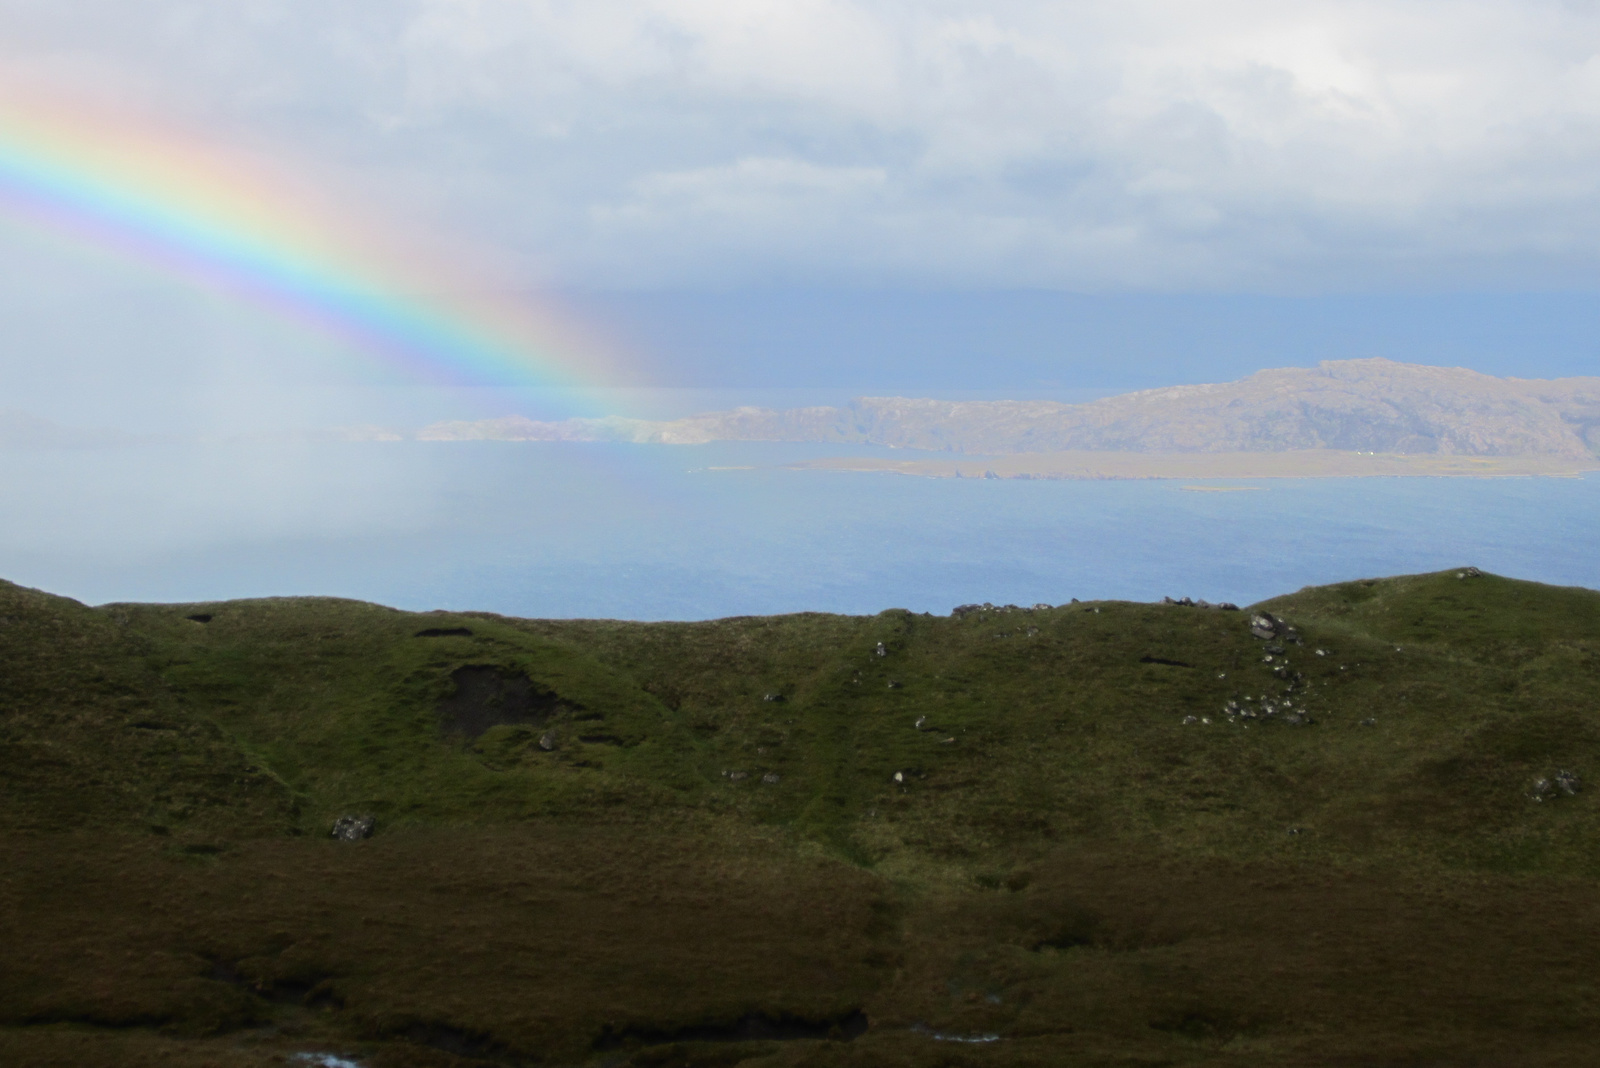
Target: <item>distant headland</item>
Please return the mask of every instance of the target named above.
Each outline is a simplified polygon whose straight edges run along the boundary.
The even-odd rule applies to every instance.
[[[881,470],[938,477],[1053,478],[1198,478],[1393,475],[1476,476],[1572,475],[1600,468],[1600,377],[1536,380],[1495,377],[1466,369],[1413,365],[1375,358],[1324,362],[1317,367],[1264,370],[1237,382],[1155,388],[1076,405],[1046,401],[965,401],[864,396],[845,406],[791,409],[739,408],[665,422],[614,417],[541,422],[519,417],[437,423],[418,432],[419,441],[573,441],[698,444],[722,441],[853,443],[951,453],[961,458],[898,461],[879,457],[817,460],[799,466],[832,470]]]

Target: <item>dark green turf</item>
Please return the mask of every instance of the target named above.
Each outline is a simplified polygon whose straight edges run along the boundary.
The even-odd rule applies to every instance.
[[[896,610],[865,618],[813,614],[681,624],[521,620],[478,614],[414,614],[330,598],[96,607],[0,584],[0,1064],[267,1065],[318,1049],[381,1065],[1361,1064],[1589,1064],[1600,1045],[1600,868],[1594,788],[1559,789],[1559,771],[1600,784],[1600,594],[1456,571],[1313,588],[1257,606],[1296,625],[1300,642],[1252,637],[1249,612],[1108,602],[935,618]],[[536,695],[520,722],[514,692],[489,690],[476,715],[507,720],[471,738],[447,729],[460,670]],[[336,843],[328,831],[345,814],[377,818],[372,840]],[[1293,714],[1246,717],[1287,690]]]

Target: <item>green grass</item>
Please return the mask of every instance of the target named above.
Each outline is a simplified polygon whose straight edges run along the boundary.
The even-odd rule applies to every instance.
[[[201,605],[86,605],[0,585],[0,1064],[267,1064],[321,1049],[380,1065],[1379,1064],[1588,1064],[1600,1032],[1597,790],[1532,798],[1533,783],[1565,769],[1600,782],[1600,594],[1454,571],[1307,589],[1256,607],[1294,622],[1303,641],[1269,655],[1241,612],[1108,602],[938,618],[895,610],[864,618],[812,614],[680,624],[521,620],[481,614],[409,613],[334,599],[277,599]],[[476,665],[529,681],[544,703],[471,739],[441,726],[456,671]],[[334,818],[373,814],[378,834],[359,844],[328,839]],[[1289,683],[1302,725],[1233,713],[1283,699]]]

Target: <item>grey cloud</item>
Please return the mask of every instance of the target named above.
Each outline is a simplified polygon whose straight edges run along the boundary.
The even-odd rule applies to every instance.
[[[1600,161],[1600,17],[1588,7],[1550,2],[1189,3],[1149,0],[1113,5],[842,0],[352,0],[263,0],[225,5],[171,0],[84,0],[67,6],[0,0],[1,48],[13,68],[136,95],[228,135],[282,145],[398,215],[428,217],[515,256],[530,275],[568,285],[654,287],[768,281],[1100,288],[1278,288],[1570,284],[1596,280],[1600,233],[1593,176]]]

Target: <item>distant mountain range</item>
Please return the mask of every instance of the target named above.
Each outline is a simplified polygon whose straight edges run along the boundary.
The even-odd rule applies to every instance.
[[[1038,401],[947,401],[927,399],[862,397],[843,407],[817,407],[783,410],[745,407],[665,422],[616,417],[540,422],[521,417],[433,424],[417,434],[420,440],[613,441],[692,445],[722,440],[857,443],[984,455],[1076,451],[1236,453],[1311,450],[1473,456],[1543,456],[1590,460],[1600,453],[1600,377],[1536,380],[1501,378],[1465,369],[1416,365],[1375,358],[1324,362],[1314,369],[1288,368],[1261,371],[1237,382],[1151,389],[1079,404]]]

